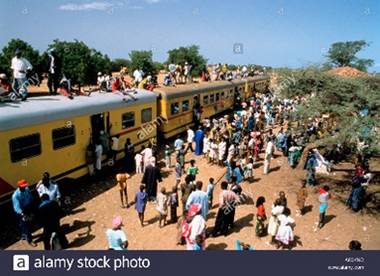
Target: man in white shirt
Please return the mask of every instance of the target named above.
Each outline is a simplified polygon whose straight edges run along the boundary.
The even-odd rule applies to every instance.
[[[137,86],[138,88],[139,83],[142,81],[143,77],[143,71],[138,69],[136,69],[133,73],[134,80],[136,88]]]
[[[14,79],[13,84],[13,88],[14,90],[22,95],[22,100],[26,100],[28,92],[27,89],[28,83],[27,76],[27,72],[28,70],[32,70],[33,67],[27,59],[21,57],[22,53],[19,49],[16,49],[15,54],[11,62],[11,68],[13,71],[13,75]]]
[[[274,151],[274,144],[271,137],[270,139],[269,137],[267,144],[267,146],[265,152],[264,169],[264,174],[268,174],[270,167],[270,163],[272,156],[272,155]]]
[[[194,135],[195,137],[194,131],[189,127],[187,127],[187,146],[185,150],[185,154],[190,148],[191,152],[194,152],[193,145]]]

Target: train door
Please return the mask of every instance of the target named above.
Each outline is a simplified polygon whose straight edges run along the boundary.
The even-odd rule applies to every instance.
[[[100,133],[101,131],[105,131],[106,128],[105,123],[105,114],[103,113],[98,113],[100,114],[95,114],[91,116],[91,136],[93,140],[93,142],[97,141],[99,139]],[[108,117],[109,119],[109,116]]]
[[[202,110],[200,101],[201,97],[200,94],[196,94],[198,95],[193,96],[193,122],[196,129],[197,129],[200,123]]]

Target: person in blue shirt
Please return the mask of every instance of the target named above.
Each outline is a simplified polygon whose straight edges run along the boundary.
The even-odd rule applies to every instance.
[[[26,240],[31,246],[35,247],[37,245],[32,241],[32,237],[29,223],[32,217],[33,213],[34,198],[31,192],[28,187],[28,182],[23,179],[17,182],[18,187],[12,196],[12,202],[14,211],[18,220],[21,234],[21,240]]]
[[[122,218],[121,216],[117,216],[113,218],[112,223],[112,229],[107,229],[106,234],[108,242],[108,248],[111,250],[127,250],[128,246],[128,241],[126,233],[122,230],[123,225]]]

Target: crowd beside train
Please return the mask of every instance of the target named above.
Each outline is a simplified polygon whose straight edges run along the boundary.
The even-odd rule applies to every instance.
[[[299,161],[304,147],[311,140],[322,135],[325,130],[321,119],[317,119],[306,125],[303,132],[294,135],[290,128],[292,112],[303,98],[279,100],[269,93],[264,95],[252,97],[249,101],[241,103],[234,113],[218,119],[205,119],[195,131],[188,127],[186,140],[178,136],[173,145],[167,144],[164,149],[164,157],[160,155],[156,145],[152,144],[142,148],[141,152],[135,152],[134,146],[128,138],[124,147],[123,173],[117,174],[116,179],[119,184],[121,207],[130,207],[127,185],[129,177],[133,174],[142,174],[141,185],[134,198],[135,206],[141,226],[147,225],[143,215],[150,201],[158,213],[158,223],[161,228],[170,223],[177,223],[178,234],[177,238],[178,244],[186,244],[186,249],[197,250],[204,250],[208,238],[223,235],[228,235],[235,226],[235,210],[242,204],[246,204],[251,195],[243,189],[242,182],[254,182],[256,168],[260,159],[260,153],[264,153],[263,174],[271,173],[271,161],[276,158],[275,151],[286,156],[290,166],[295,167]],[[65,247],[69,244],[60,226],[60,219],[63,215],[61,197],[58,186],[46,172],[37,186],[38,200],[33,195],[26,180],[21,180],[17,183],[19,187],[12,196],[13,208],[18,221],[22,239],[33,245],[30,224],[38,222],[43,228],[44,249],[57,249]],[[270,242],[280,248],[291,248],[296,243],[294,236],[295,220],[289,208],[287,198],[283,191],[279,191],[279,195],[267,212],[265,194],[255,198],[256,214],[255,232],[258,237],[270,235]],[[331,193],[328,185],[319,188],[316,171],[317,167],[320,163],[318,150],[311,150],[305,163],[306,177],[299,185],[296,204],[298,208],[295,212],[297,217],[307,213],[305,206],[309,196],[307,186],[318,187],[319,213],[319,229],[324,226]],[[365,190],[368,183],[368,162],[363,158],[358,162],[353,178],[352,191],[346,204],[356,212],[365,206]],[[189,150],[196,156],[203,156],[211,166],[221,166],[225,168],[225,175],[220,183],[211,176],[206,186],[196,178],[200,172],[195,159],[186,160]],[[117,216],[113,219],[112,226],[106,233],[110,249],[122,249],[128,246],[125,233],[122,227],[122,216]],[[176,181],[169,191],[159,185],[162,179],[159,161],[162,157],[167,168],[175,171]],[[110,154],[111,161],[117,151],[119,141],[111,141],[105,135],[99,144],[104,143]],[[214,227],[210,227],[207,222],[209,210],[217,206],[218,210]],[[236,247],[242,249],[253,249],[252,245],[237,241]],[[89,164],[100,171],[104,164],[93,159]],[[215,185],[220,185],[221,191],[219,195],[214,195]],[[183,211],[178,214],[178,209]]]

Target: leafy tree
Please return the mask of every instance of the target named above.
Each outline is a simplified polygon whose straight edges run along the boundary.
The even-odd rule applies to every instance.
[[[8,43],[2,50],[0,57],[0,72],[6,73],[8,77],[12,77],[12,71],[10,67],[12,58],[15,56],[15,50],[19,48],[22,52],[22,56],[30,62],[34,68],[33,70],[36,72],[41,68],[41,59],[39,53],[39,51],[34,49],[31,45],[24,41],[19,39],[11,39]]]
[[[318,141],[318,145],[342,144],[350,147],[353,151],[357,150],[357,141],[363,141],[369,146],[368,150],[371,152],[380,152],[379,144],[380,142],[380,136],[378,132],[380,128],[380,77],[346,78],[332,75],[322,71],[317,68],[307,68],[305,69],[288,71],[287,74],[282,74],[279,80],[280,86],[280,95],[285,97],[302,96],[306,96],[308,100],[305,103],[298,106],[296,114],[301,121],[301,127],[307,124],[308,118],[319,117],[326,113],[333,119],[334,123],[330,132],[335,135],[327,135],[322,139]],[[363,115],[363,110],[368,110],[368,115]],[[289,78],[293,81],[286,82]],[[286,83],[281,86],[281,82]]]
[[[72,42],[54,40],[52,44],[49,45],[49,49],[54,49],[57,54],[62,60],[62,73],[68,78],[70,78],[73,84],[83,85],[96,83],[97,72],[109,72],[111,68],[111,61],[107,56],[94,49],[90,49],[84,42],[76,40]]]
[[[337,67],[350,66],[366,72],[368,67],[373,65],[374,61],[371,59],[361,59],[356,56],[358,52],[359,52],[370,44],[363,40],[359,40],[357,41],[353,41],[341,42],[333,43],[327,53],[328,62]]]
[[[167,64],[179,64],[184,65],[186,61],[187,62],[191,65],[192,65],[192,76],[199,76],[205,67],[207,63],[207,61],[199,52],[199,46],[193,45],[192,46],[186,47],[181,47],[174,49],[168,51],[168,55]]]
[[[114,72],[118,72],[120,71],[122,67],[127,67],[129,70],[130,66],[130,61],[126,59],[120,58],[118,58],[111,61],[111,71]]]
[[[152,51],[132,51],[129,53],[130,61],[130,68],[129,72],[132,76],[134,70],[139,69],[143,71],[145,75],[150,74],[156,74],[157,72],[155,66],[154,67],[153,56]]]

